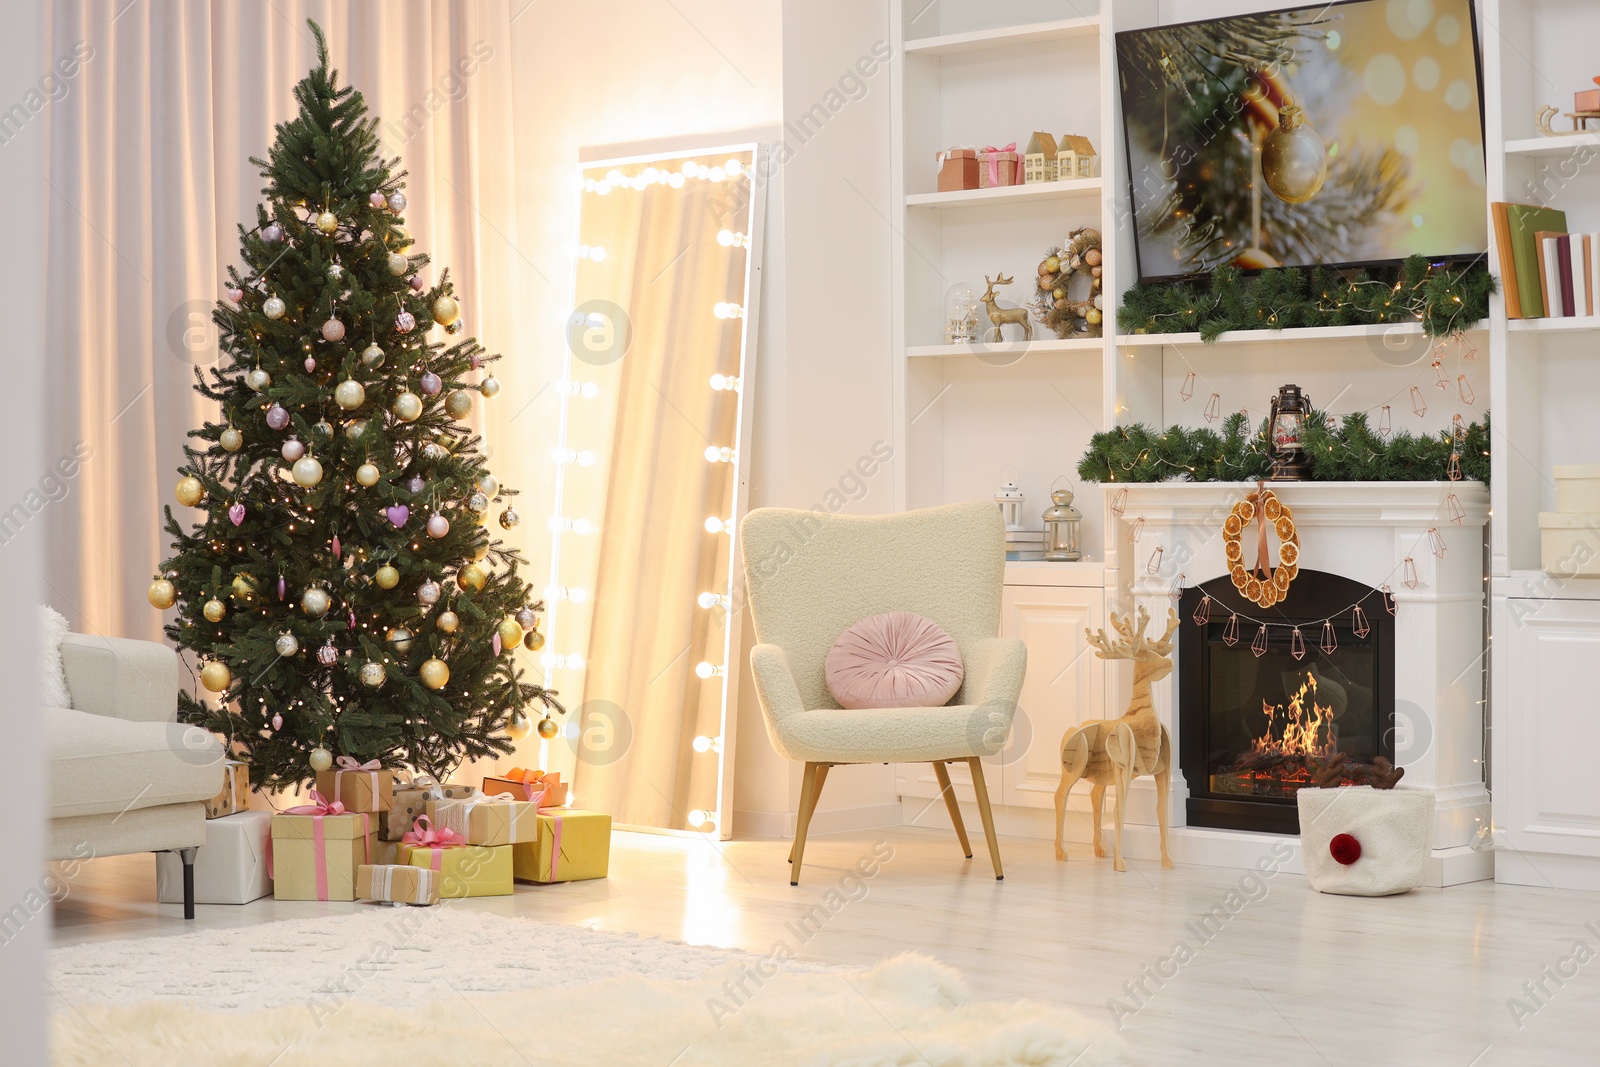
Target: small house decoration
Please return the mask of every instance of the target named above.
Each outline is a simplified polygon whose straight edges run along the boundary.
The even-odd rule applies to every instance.
[[[1054,137],[1047,132],[1035,131],[1027,144],[1023,160],[1024,184],[1056,181],[1058,172],[1058,148]]]
[[[1065,135],[1060,140],[1055,153],[1057,180],[1097,177],[1099,173],[1099,161],[1095,150],[1087,137],[1075,135]]]

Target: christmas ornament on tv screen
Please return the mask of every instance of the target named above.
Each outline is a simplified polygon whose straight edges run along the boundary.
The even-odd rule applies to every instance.
[[[1283,201],[1290,204],[1300,204],[1311,200],[1321,188],[1327,176],[1328,162],[1326,146],[1318,133],[1306,120],[1302,110],[1291,104],[1280,110],[1278,127],[1269,133],[1263,142],[1261,162],[1263,175],[1269,189]]]

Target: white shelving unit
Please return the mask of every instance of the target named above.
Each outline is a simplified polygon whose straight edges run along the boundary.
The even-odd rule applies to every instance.
[[[1600,318],[1508,322],[1498,297],[1487,321],[1446,352],[1448,389],[1435,389],[1434,344],[1411,325],[1229,334],[1207,345],[1196,334],[1114,336],[1115,308],[1137,275],[1114,46],[1118,31],[1283,7],[1280,0],[1086,0],[1065,4],[1043,0],[893,0],[890,28],[903,61],[891,86],[892,292],[897,505],[911,508],[989,496],[1005,477],[1016,477],[1035,516],[1047,504],[1050,485],[1074,470],[1092,434],[1121,424],[1202,425],[1208,398],[1217,393],[1221,413],[1244,410],[1259,420],[1278,385],[1293,381],[1334,414],[1391,406],[1394,428],[1428,432],[1493,412],[1492,505],[1487,586],[1492,592],[1493,776],[1502,880],[1600,887],[1600,785],[1589,765],[1600,735],[1590,708],[1588,664],[1600,655],[1600,581],[1553,578],[1540,570],[1538,512],[1553,508],[1553,464],[1600,463],[1600,435],[1594,432],[1600,377],[1594,334]],[[1592,42],[1600,36],[1600,6],[1564,0],[1478,0],[1486,128],[1485,219],[1490,199],[1545,203],[1566,209],[1573,231],[1600,231],[1600,134],[1539,137],[1533,119],[1541,104],[1563,104],[1594,75]],[[1107,338],[1088,341],[946,347],[941,344],[946,290],[1004,272],[1017,282],[998,293],[1003,304],[1020,307],[1031,298],[1031,278],[1044,251],[1083,224],[1103,231]],[[1022,143],[1037,128],[1088,135],[1100,155],[1102,178],[1090,185],[937,193],[935,153],[950,146]],[[1085,516],[1085,550],[1105,570],[1104,604],[1120,594],[1103,498],[1090,486],[1076,486]],[[1063,576],[1062,611],[1086,611],[1078,573]],[[1008,585],[1031,585],[1041,576],[1008,569]],[[1108,705],[1118,703],[1118,686],[1104,685]]]

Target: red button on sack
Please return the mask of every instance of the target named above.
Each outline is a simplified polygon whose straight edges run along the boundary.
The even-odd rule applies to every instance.
[[[1362,851],[1360,843],[1355,837],[1347,833],[1342,833],[1333,837],[1329,844],[1330,855],[1339,863],[1343,865],[1351,865],[1360,858]]]

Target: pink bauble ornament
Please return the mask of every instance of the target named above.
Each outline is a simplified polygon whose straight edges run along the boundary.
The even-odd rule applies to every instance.
[[[397,331],[403,334],[408,333],[415,327],[415,318],[409,311],[402,311],[398,315],[395,321],[395,327]]]
[[[475,370],[480,368],[481,364],[481,357],[475,353],[469,357],[469,367]]]
[[[388,206],[390,210],[397,214],[403,212],[407,204],[407,200],[403,193],[396,191],[388,196]]]
[[[405,482],[405,487],[410,494],[415,495],[421,493],[425,486],[424,480],[419,476],[413,476]]]
[[[314,357],[308,356],[304,362],[305,369],[308,374],[314,372],[316,368],[316,361]]]
[[[499,633],[495,632],[491,642],[494,656],[499,656],[502,650],[502,642]]]
[[[395,505],[386,509],[385,514],[394,527],[400,528],[405,525],[409,517],[409,508],[405,505]]]
[[[275,243],[283,240],[283,231],[280,225],[276,222],[272,222],[262,229],[261,234],[263,240],[270,243]]]
[[[244,294],[242,289],[230,285],[225,288],[225,296],[230,303],[237,305],[241,302]]]
[[[279,600],[282,601],[286,599],[286,581],[281,575],[278,580],[277,588]]]
[[[241,503],[235,503],[228,508],[228,516],[231,522],[237,527],[241,525],[246,515],[246,507]]]
[[[429,535],[437,539],[445,537],[449,533],[450,525],[447,519],[442,514],[436,513],[429,518],[426,529]]]
[[[424,289],[426,284],[420,275],[413,275],[409,280],[408,284],[413,291],[420,291]]]
[[[340,540],[338,536],[334,534],[331,544],[331,550],[333,555],[336,560],[341,558],[342,554],[342,548]]]
[[[325,666],[331,665],[335,663],[337,659],[337,651],[334,645],[330,642],[320,647],[317,652],[317,658],[320,663]]]
[[[375,209],[381,209],[385,207],[386,201],[384,194],[380,191],[374,191],[369,196],[369,205]]]
[[[290,420],[290,415],[281,405],[274,403],[268,410],[266,414],[267,425],[275,430],[282,430],[287,426]]]
[[[281,729],[283,724],[283,720],[280,713],[274,713],[271,720],[272,727],[276,731]]]
[[[352,609],[349,614],[348,621],[347,630],[354,631],[357,625],[355,616]]]
[[[296,438],[291,437],[285,440],[281,448],[281,454],[286,461],[293,462],[301,458],[305,453],[305,445]]]
[[[322,324],[321,331],[322,337],[329,342],[336,342],[343,339],[346,331],[342,322],[335,317],[331,317]]]
[[[422,374],[420,381],[421,391],[428,396],[436,395],[442,390],[442,380],[437,374],[431,371],[427,371]]]

